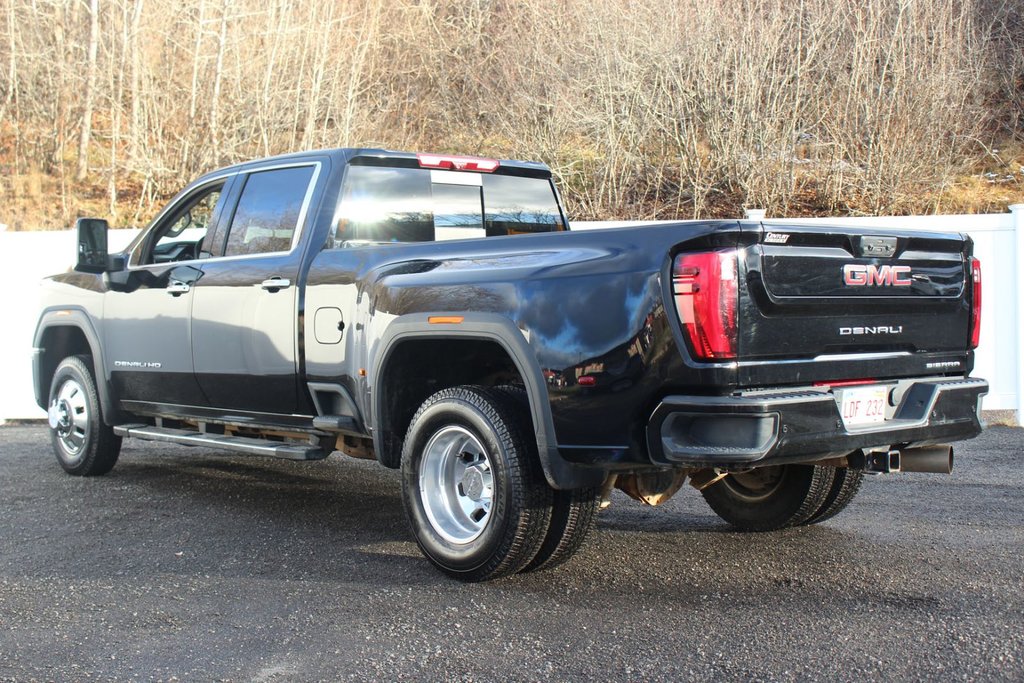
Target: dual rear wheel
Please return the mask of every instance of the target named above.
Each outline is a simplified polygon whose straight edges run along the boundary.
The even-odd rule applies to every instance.
[[[600,502],[599,489],[557,491],[548,486],[540,465],[526,398],[521,389],[463,386],[443,390],[428,398],[414,416],[406,436],[402,457],[403,501],[416,541],[425,556],[443,572],[464,581],[485,581],[519,572],[550,568],[565,562],[579,549],[595,521]],[[702,492],[711,509],[733,526],[743,531],[765,531],[822,522],[841,512],[851,501],[860,487],[864,473],[853,469],[791,464],[731,473]]]
[[[594,521],[599,504],[599,489],[559,491],[548,486],[542,471],[525,396],[517,389],[462,386],[441,391],[428,398],[413,417],[404,443],[401,466],[403,503],[419,548],[432,563],[447,574],[464,581],[485,581],[519,572],[550,568],[565,562],[581,546]]]
[[[793,526],[819,523],[836,515],[850,503],[858,491],[864,476],[860,470],[813,465],[788,464],[754,469],[746,472],[731,473],[702,492],[706,501],[715,513],[736,528],[746,531],[768,531]]]

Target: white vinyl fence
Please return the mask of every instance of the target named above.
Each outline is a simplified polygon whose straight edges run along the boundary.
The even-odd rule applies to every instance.
[[[74,265],[76,254],[76,236],[73,230],[45,232],[0,232],[0,272],[8,284],[0,290],[4,329],[0,334],[0,420],[45,418],[45,412],[36,406],[32,385],[31,350],[35,328],[39,313],[39,281],[46,276],[66,271]],[[126,246],[139,230],[115,230],[109,232],[109,247],[113,252]]]
[[[975,375],[990,380],[991,390],[984,403],[985,410],[1016,410],[1017,423],[1024,426],[1024,407],[1018,398],[1024,394],[1024,359],[1021,348],[1024,334],[1024,204],[1011,206],[1011,213],[978,215],[850,218],[764,219],[763,212],[749,211],[747,218],[773,221],[965,232],[975,240],[975,253],[982,263],[984,306],[982,320],[981,344],[977,353]],[[13,233],[0,229],[0,270],[6,283],[2,291],[4,329],[0,339],[0,422],[6,419],[35,419],[45,417],[45,413],[35,405],[32,387],[30,352],[38,311],[38,283],[44,276],[68,270],[76,257],[74,231]],[[573,229],[593,229],[633,226],[639,228],[656,222],[574,222]],[[136,235],[136,230],[110,231],[110,247],[112,251],[122,248]]]

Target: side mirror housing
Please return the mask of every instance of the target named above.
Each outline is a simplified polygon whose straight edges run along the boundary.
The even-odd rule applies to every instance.
[[[80,272],[95,273],[102,273],[108,271],[109,267],[108,243],[107,236],[109,225],[105,219],[89,218],[80,218],[76,221],[77,243],[77,259],[75,270]]]

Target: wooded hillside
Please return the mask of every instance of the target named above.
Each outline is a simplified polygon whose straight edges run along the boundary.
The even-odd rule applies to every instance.
[[[1024,0],[457,0],[177,0],[0,0],[0,221],[15,229],[65,228],[79,215],[102,215],[123,226],[144,223],[184,182],[209,169],[246,158],[315,147],[370,146],[536,159],[554,167],[574,219],[738,216],[744,206],[766,208],[774,215],[1004,210],[1006,202],[1024,200]]]

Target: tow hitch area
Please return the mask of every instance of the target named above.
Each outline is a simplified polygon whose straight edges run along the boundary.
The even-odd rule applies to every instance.
[[[872,474],[907,472],[938,473],[951,474],[953,469],[953,448],[947,444],[903,449],[891,449],[867,451],[855,456],[848,456],[850,466]]]
[[[863,460],[862,469],[866,472],[874,474],[891,473],[896,473],[901,471],[901,451],[892,449],[894,450],[888,450],[872,451],[862,454]]]

